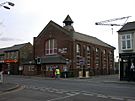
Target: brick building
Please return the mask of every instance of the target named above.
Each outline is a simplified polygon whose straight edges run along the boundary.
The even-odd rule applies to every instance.
[[[82,71],[82,76],[86,77],[86,71],[90,72],[89,73],[88,75],[103,75],[110,74],[114,73],[114,50],[115,48],[108,44],[102,41],[95,37],[86,35],[75,31],[72,25],[74,23],[73,22],[69,15],[68,15],[63,22],[64,26],[63,27],[59,25],[52,21],[49,22],[37,37],[34,37],[34,41],[33,45],[34,49],[34,57],[37,62],[37,68],[39,75],[40,73],[46,76],[50,76],[52,73],[54,68],[59,67],[60,67],[61,71],[62,72],[63,72],[63,68],[67,68],[67,69],[69,73],[68,75],[78,77],[79,75],[79,71]]]
[[[33,59],[33,48],[32,44],[28,42],[28,43],[13,45],[15,46],[0,49],[0,70],[2,70],[6,72],[6,73],[9,72],[11,74],[19,74],[19,69],[23,69],[23,64],[29,61],[32,61]]]

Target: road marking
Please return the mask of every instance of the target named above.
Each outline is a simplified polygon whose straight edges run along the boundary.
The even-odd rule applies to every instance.
[[[78,95],[80,93],[75,93],[77,94],[73,94],[68,96],[60,97],[48,100],[46,101],[56,101],[64,99]]]
[[[69,92],[65,94],[70,95],[72,96],[73,95],[81,94],[77,92]]]
[[[71,90],[59,89],[48,87],[44,87],[30,86],[26,85],[28,86],[25,86],[25,88],[36,90],[42,91],[43,92],[47,91],[51,93],[64,94],[68,95],[64,97],[61,97],[60,99],[63,99],[74,96],[78,94],[82,94],[88,96],[95,96],[101,98],[108,99],[117,100],[121,100],[122,101],[126,99],[128,101],[135,101],[134,98],[125,97],[111,96],[106,95],[97,93],[84,91],[76,90]],[[55,99],[54,100],[52,99],[47,101],[55,101]],[[58,97],[57,99],[56,97],[56,100],[59,99]]]
[[[113,96],[109,96],[108,98],[115,100],[119,100],[123,101],[124,99],[124,98]]]
[[[94,94],[90,93],[82,93],[83,95],[90,96],[94,96]]]
[[[97,97],[103,98],[107,98],[109,97],[101,94],[97,94]]]

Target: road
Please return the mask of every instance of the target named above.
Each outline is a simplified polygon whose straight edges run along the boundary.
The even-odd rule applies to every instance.
[[[121,82],[114,79],[118,79],[115,75],[114,77],[108,76],[95,77],[87,79],[79,79],[75,78],[65,79],[56,80],[42,77],[38,77],[18,76],[6,76],[5,78],[5,82],[16,83],[22,86],[21,87],[21,88],[11,92],[5,94],[1,94],[0,97],[0,101],[135,101],[135,83]],[[116,82],[111,82],[115,80]]]

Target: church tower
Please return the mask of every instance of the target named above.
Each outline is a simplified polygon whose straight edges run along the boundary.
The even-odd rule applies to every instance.
[[[68,14],[67,16],[64,21],[63,20],[64,26],[63,26],[66,30],[70,31],[74,31],[74,29],[72,25],[73,22],[70,16]]]

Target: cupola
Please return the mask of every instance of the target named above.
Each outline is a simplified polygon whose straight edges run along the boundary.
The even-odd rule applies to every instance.
[[[64,21],[63,20],[64,26],[63,26],[66,30],[70,31],[74,31],[74,29],[72,25],[73,22],[70,16],[68,14],[67,16]]]

